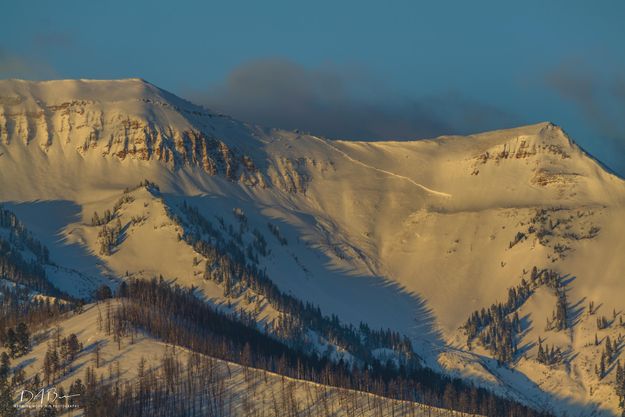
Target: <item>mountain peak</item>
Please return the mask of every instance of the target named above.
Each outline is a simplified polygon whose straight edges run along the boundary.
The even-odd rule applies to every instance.
[[[577,407],[585,399],[618,406],[618,399],[604,394],[613,379],[599,378],[592,370],[597,360],[596,331],[617,341],[623,326],[594,329],[594,319],[622,309],[624,258],[613,255],[624,250],[625,182],[612,177],[575,145],[560,126],[547,122],[478,134],[407,142],[364,142],[331,140],[275,129],[259,129],[209,112],[136,77],[122,80],[0,81],[0,200],[8,203],[54,246],[50,256],[59,264],[45,266],[48,279],[87,291],[107,273],[121,277],[165,276],[222,306],[232,305],[260,324],[280,322],[290,298],[318,305],[320,310],[356,327],[363,322],[372,329],[386,327],[407,338],[426,365],[470,377],[486,387],[508,389],[522,397]],[[519,321],[513,345],[495,346],[485,341],[495,328],[486,323],[467,339],[467,331],[478,311],[489,311],[489,306],[512,306],[503,323],[518,313]],[[560,365],[536,361],[538,340],[569,354]],[[566,332],[547,326],[563,298],[570,318]],[[305,342],[315,349],[331,339],[304,329]],[[534,268],[562,276],[551,288],[533,273]],[[580,312],[589,300],[597,303],[599,314]],[[494,361],[518,345],[521,351],[504,359],[504,367]],[[156,195],[141,187],[157,182],[163,194]],[[233,264],[215,256],[223,249],[232,254]],[[265,271],[258,280],[245,278],[251,270]],[[218,267],[233,279],[215,278]],[[579,416],[591,415],[594,409],[580,407]],[[395,347],[375,350],[386,357]],[[600,395],[587,398],[585,387]],[[278,324],[275,335],[288,334]],[[334,347],[322,352],[339,353]]]
[[[543,122],[498,130],[482,132],[468,136],[471,137],[497,137],[503,140],[525,136],[535,136],[547,140],[560,140],[564,139],[568,144],[572,142],[561,126],[549,121],[545,121]]]
[[[213,175],[217,174],[250,184],[265,184],[265,180],[276,176],[304,181],[315,176],[318,162],[340,154],[352,164],[362,162],[389,172],[401,171],[406,178],[432,178],[425,182],[438,183],[437,176],[422,162],[417,170],[414,164],[425,155],[442,159],[458,158],[473,161],[463,171],[486,174],[493,163],[494,169],[502,164],[530,166],[532,170],[562,172],[591,172],[570,162],[581,153],[562,129],[553,123],[547,122],[461,137],[442,137],[434,141],[357,143],[353,142],[317,140],[310,136],[296,142],[287,139],[289,134],[275,129],[268,134],[230,118],[219,116],[159,88],[141,78],[130,78],[117,80],[64,80],[42,81],[0,80],[0,144],[22,143],[30,147],[37,146],[47,154],[56,147],[68,156],[71,148],[83,157],[88,154],[120,160],[157,160],[175,168],[186,166],[198,167]],[[414,153],[414,160],[405,157],[405,153]],[[495,169],[492,174],[501,175],[501,169]],[[439,188],[444,189],[451,186],[443,183]],[[304,186],[286,187],[303,190]],[[400,162],[412,161],[404,167]],[[357,151],[353,156],[346,154]]]
[[[558,125],[551,122],[544,122],[537,125],[542,127],[541,128],[538,133],[539,135],[548,140],[557,140],[564,141],[571,146],[575,142],[568,136],[562,127]]]
[[[156,160],[175,168],[185,166],[198,167],[213,175],[223,175],[230,179],[256,183],[252,178],[256,170],[246,152],[254,146],[250,132],[240,123],[214,114],[153,85],[143,79],[132,78],[119,80],[63,80],[41,81],[8,80],[0,81],[0,144],[8,145],[7,152],[21,144],[29,147],[38,146],[46,155],[53,151],[68,155],[71,148],[81,155],[98,155],[117,159]]]
[[[30,102],[31,104],[40,102],[50,106],[78,100],[100,102],[111,102],[132,101],[146,99],[161,101],[167,101],[174,105],[180,105],[191,106],[191,104],[167,92],[140,78],[127,78],[129,79],[110,80],[72,79],[37,81],[32,81],[13,79],[0,81],[0,97],[7,98],[15,98],[14,102]]]

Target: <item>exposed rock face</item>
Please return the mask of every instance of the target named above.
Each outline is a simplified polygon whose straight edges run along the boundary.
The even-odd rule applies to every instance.
[[[217,220],[233,241],[240,239],[237,253],[253,249],[266,227],[271,254],[256,261],[284,292],[356,324],[361,321],[375,327],[391,327],[410,338],[426,362],[485,384],[536,404],[559,407],[570,416],[597,415],[598,404],[617,410],[620,402],[613,390],[613,374],[599,379],[593,370],[599,355],[594,343],[595,333],[618,340],[623,326],[594,327],[598,317],[623,310],[625,259],[617,254],[625,252],[625,184],[572,142],[559,127],[546,123],[472,135],[405,142],[362,142],[331,140],[294,132],[256,127],[207,111],[140,80],[27,82],[0,80],[0,200],[10,203],[40,228],[79,273],[49,270],[59,282],[81,281],[86,295],[92,290],[85,274],[97,273],[94,253],[116,275],[173,277],[188,287],[204,281],[206,265],[181,236],[166,210],[186,201],[206,217]],[[560,274],[567,300],[542,288],[505,315],[510,320],[517,312],[523,327],[509,339],[523,350],[503,368],[488,359],[498,354],[485,342],[467,344],[464,324],[475,311],[503,301],[511,289],[516,290],[534,267]],[[134,204],[119,203],[123,224],[105,231],[85,224],[92,213],[115,208],[120,192],[147,179],[162,186],[164,206],[148,189]],[[539,359],[536,344],[540,339],[571,355],[563,363],[546,365]],[[570,310],[570,328],[542,325],[566,305]],[[588,301],[602,306],[599,315],[580,313]],[[229,227],[222,215],[232,210],[235,217]],[[252,302],[246,302],[251,311],[258,312]]]
[[[17,142],[30,146],[38,146],[44,153],[57,144],[64,149],[73,148],[82,155],[92,152],[122,160],[129,158],[141,160],[155,160],[163,162],[175,169],[186,165],[200,167],[208,173],[252,185],[263,184],[262,178],[252,158],[236,147],[226,144],[219,136],[220,125],[232,121],[187,103],[182,107],[169,103],[163,98],[153,98],[155,88],[143,81],[127,80],[133,84],[147,84],[140,87],[148,91],[147,96],[129,97],[124,100],[109,101],[105,99],[44,100],[37,97],[37,92],[27,90],[31,83],[15,92],[0,88],[0,143],[7,145]],[[54,90],[55,84],[64,82],[51,82],[49,87]]]
[[[279,157],[274,163],[268,171],[269,177],[273,183],[282,190],[292,193],[305,193],[309,179],[308,171],[313,164],[306,158],[299,158],[292,160],[285,157]]]
[[[476,165],[483,164],[493,161],[498,164],[500,161],[510,159],[531,159],[540,156],[554,157],[560,159],[567,159],[571,157],[570,152],[571,143],[565,133],[558,127],[552,124],[546,124],[540,131],[535,134],[518,136],[496,146],[480,154],[475,157]]]

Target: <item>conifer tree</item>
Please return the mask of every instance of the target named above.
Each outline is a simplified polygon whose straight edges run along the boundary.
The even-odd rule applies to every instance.
[[[615,382],[616,386],[616,392],[620,399],[622,405],[625,394],[625,371],[621,365],[620,359],[617,363]]]
[[[544,350],[542,344],[542,342],[539,338],[539,344],[537,358],[538,362],[542,363],[546,363],[546,358]]]
[[[43,364],[43,370],[44,380],[47,386],[51,382],[53,370],[52,372],[51,354],[50,347],[48,347],[48,349],[45,354]]]
[[[77,405],[81,404],[85,394],[86,389],[82,382],[80,378],[77,378],[70,386],[68,394],[70,397],[68,401],[70,405]]]
[[[100,366],[100,359],[101,351],[100,344],[98,343],[96,343],[94,348],[93,353],[94,364],[96,368],[99,368]]]
[[[111,288],[107,285],[106,284],[102,284],[95,292],[95,296],[98,301],[99,299],[99,301],[111,298],[113,296]]]
[[[12,358],[16,358],[19,354],[18,342],[17,337],[15,331],[11,328],[9,328],[6,335],[6,338],[4,346],[8,349],[10,357]]]
[[[556,310],[554,314],[553,328],[559,331],[567,328],[567,303],[566,296],[563,290],[559,287],[556,288],[556,293],[558,297],[556,306]]]
[[[605,353],[607,360],[608,364],[609,363],[612,361],[613,355],[613,349],[610,337],[608,335],[606,338],[605,349]]]
[[[20,322],[16,328],[16,339],[17,349],[20,355],[26,354],[30,348],[30,334],[27,326],[24,322]]]
[[[67,338],[67,342],[68,358],[70,362],[72,362],[82,348],[81,344],[78,340],[76,335],[73,333]]]
[[[9,374],[11,369],[10,364],[10,360],[9,356],[6,352],[2,352],[0,356],[0,385],[7,382]]]

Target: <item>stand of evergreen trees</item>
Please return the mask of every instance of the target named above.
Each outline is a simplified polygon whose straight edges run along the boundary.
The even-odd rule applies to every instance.
[[[607,370],[614,362],[618,354],[620,348],[619,345],[622,341],[619,335],[619,339],[614,341],[608,335],[603,342],[603,349],[600,358],[599,363],[595,365],[595,372],[600,379],[604,378],[607,374]],[[595,337],[595,346],[601,345],[596,334]],[[618,392],[618,380],[617,382],[617,394]],[[617,380],[618,378],[618,368],[617,370]],[[618,362],[619,367],[621,362]]]
[[[14,213],[4,208],[0,204],[0,227],[9,230],[9,240],[18,250],[29,249],[36,257],[40,263],[49,263],[49,251],[47,247],[33,237],[32,233],[28,231],[24,224],[20,221]]]
[[[188,354],[186,360],[181,360],[174,347],[166,349],[156,369],[150,369],[143,358],[137,363],[137,379],[131,383],[122,381],[114,370],[98,374],[95,368],[86,368],[84,383],[78,378],[72,385],[71,393],[80,393],[80,401],[85,417],[201,417],[208,416],[231,417],[319,417],[338,416],[353,417],[362,416],[365,412],[380,416],[385,415],[452,417],[457,415],[454,411],[434,408],[430,406],[405,401],[400,402],[354,390],[332,389],[322,385],[304,384],[298,381],[270,374],[266,371],[243,366],[234,368],[228,363],[198,354]],[[454,400],[453,393],[450,389],[446,396],[450,401]],[[235,383],[239,389],[232,389]]]
[[[99,252],[102,255],[106,256],[110,256],[114,249],[119,243],[122,230],[121,220],[118,217],[114,226],[110,227],[106,224],[104,224],[98,234],[98,240],[100,245]]]
[[[120,242],[123,229],[118,212],[124,204],[133,202],[135,198],[128,194],[130,190],[126,189],[121,197],[114,203],[112,211],[108,209],[104,211],[102,217],[95,211],[91,220],[91,226],[102,226],[98,233],[99,251],[100,255],[110,256],[114,249]],[[142,181],[139,187],[144,186],[149,189],[153,185],[146,180],[145,185]],[[112,219],[117,219],[114,225],[110,226]],[[133,219],[134,222],[139,219]]]
[[[106,331],[113,335],[119,347],[123,338],[132,338],[137,331],[144,331],[167,342],[185,347],[195,352],[292,377],[334,386],[379,394],[386,397],[490,416],[549,416],[456,379],[446,377],[420,366],[408,339],[390,330],[373,330],[363,323],[358,327],[343,325],[336,316],[324,316],[318,307],[281,292],[258,265],[258,256],[267,256],[268,250],[262,234],[254,229],[252,242],[245,246],[243,235],[249,228],[243,211],[234,213],[239,223],[238,230],[220,220],[218,228],[185,203],[182,208],[183,217],[174,217],[185,232],[181,237],[208,259],[206,278],[220,283],[229,295],[251,291],[265,299],[283,314],[284,327],[293,329],[293,333],[310,328],[331,342],[355,354],[359,361],[351,363],[342,360],[337,363],[313,353],[305,353],[258,330],[256,321],[241,314],[226,314],[214,309],[197,297],[192,290],[169,285],[162,280],[143,281],[131,280],[119,286],[117,307],[106,316]],[[0,239],[0,277],[25,285],[3,292],[0,308],[0,340],[14,357],[28,351],[32,329],[49,326],[70,311],[81,312],[81,303],[74,300],[55,301],[33,298],[28,291],[35,289],[51,294],[61,294],[46,280],[43,265],[50,262],[47,249],[33,238],[12,213],[0,208],[0,227],[9,229],[9,239]],[[147,371],[138,388],[130,382],[116,385],[110,374],[107,381],[89,368],[83,380],[78,379],[69,387],[68,394],[79,394],[87,416],[142,415],[184,416],[193,414],[176,400],[175,393],[191,393],[201,388],[202,373],[192,377],[190,369],[180,372],[175,359],[164,357],[161,371],[166,385],[147,383],[152,376]],[[516,310],[526,299],[525,289],[514,289],[508,303],[477,315],[473,327],[476,335],[490,325],[494,330],[491,334],[498,346],[512,345],[519,328],[518,317],[508,322],[506,311]],[[75,336],[70,335],[50,345],[44,359],[44,379],[52,381],[69,366],[82,347]],[[11,388],[24,384],[24,372],[16,368],[9,383],[10,355],[0,357],[0,409],[3,416],[14,416],[14,409],[7,401]],[[382,362],[371,354],[371,350],[383,347],[399,352],[403,360]],[[115,205],[112,213],[94,217],[93,224],[106,227],[120,207],[132,197],[124,196]],[[28,262],[20,253],[25,247],[36,256]],[[41,409],[40,415],[54,415],[55,409]],[[159,191],[156,186],[146,181],[145,186],[152,192]],[[107,291],[98,291],[98,298],[103,299],[111,294]],[[197,365],[209,373],[210,359],[204,359],[208,365]],[[37,375],[28,383],[34,386],[41,384]],[[287,244],[286,239],[271,230],[282,244]],[[219,396],[206,396],[211,402]],[[506,337],[500,328],[508,328]]]
[[[421,402],[429,405],[491,416],[548,416],[512,401],[498,397],[486,390],[469,385],[460,380],[446,377],[425,368],[409,368],[388,363],[381,363],[375,359],[358,366],[341,361],[334,363],[328,359],[314,354],[306,355],[263,333],[256,328],[241,323],[233,316],[217,311],[195,296],[192,290],[170,285],[164,281],[154,279],[150,281],[132,280],[119,287],[118,294],[120,301],[110,315],[110,323],[105,326],[113,333],[118,333],[119,338],[131,336],[133,329],[140,329],[169,343],[185,347],[195,352],[292,377],[316,382],[326,385],[365,391],[396,399]]]
[[[48,248],[37,240],[33,236],[12,212],[0,206],[0,230],[5,230],[9,233],[0,233],[0,279],[4,279],[18,284],[27,286],[32,289],[47,294],[58,295],[59,291],[47,280],[44,266],[50,263]],[[30,252],[33,256],[25,256],[26,251]]]
[[[212,223],[202,216],[196,208],[183,203],[180,209],[185,217],[171,216],[185,232],[181,237],[199,253],[207,259],[205,277],[222,285],[226,296],[238,296],[244,291],[249,290],[265,299],[277,310],[283,314],[280,325],[280,334],[295,344],[301,343],[300,335],[306,329],[314,330],[331,343],[337,345],[364,360],[372,360],[372,350],[386,348],[396,352],[401,362],[410,367],[418,367],[418,359],[408,338],[388,329],[375,330],[362,322],[358,327],[342,324],[336,315],[328,316],[323,315],[319,307],[302,301],[281,291],[267,275],[265,271],[260,269],[247,260],[245,253],[233,242],[225,242],[221,233]]]
[[[524,277],[518,286],[509,289],[507,302],[503,303],[493,303],[489,309],[483,309],[474,311],[463,327],[467,336],[467,344],[470,348],[473,340],[477,338],[501,364],[512,361],[517,351],[517,335],[523,331],[517,311],[535,291],[538,287],[543,285],[553,290],[558,298],[557,305],[552,320],[548,321],[549,329],[561,330],[568,327],[566,295],[561,276],[555,272],[547,269],[539,270],[535,267],[531,271],[529,282]]]
[[[0,355],[0,416],[5,417],[21,416],[28,414],[14,407],[15,400],[14,396],[16,389],[28,383],[28,387],[40,387],[41,384],[38,373],[28,381],[25,380],[25,373],[22,367],[16,367],[12,370],[10,365],[11,359],[18,358],[30,350],[32,341],[30,336],[39,329],[51,326],[69,312],[74,311],[79,312],[81,304],[75,303],[71,300],[62,300],[57,297],[53,303],[49,298],[38,298],[32,296],[32,290],[24,286],[0,286],[0,344],[7,350]],[[76,341],[71,336],[61,343],[61,358],[65,358],[65,351],[74,359],[76,352]],[[54,415],[55,409],[40,409],[37,414],[45,416]]]
[[[8,241],[4,239],[0,236],[0,279],[4,279],[33,289],[45,293],[54,293],[55,289],[46,278],[46,273],[43,264],[35,260],[29,260],[25,259],[21,252]]]
[[[563,360],[563,355],[560,347],[551,346],[551,348],[547,344],[543,347],[541,339],[539,339],[539,344],[537,354],[537,362],[547,365],[554,365],[559,363]]]
[[[72,311],[80,311],[81,304],[66,300],[56,299],[52,302],[47,298],[33,298],[30,289],[18,287],[0,287],[0,345],[5,347],[13,358],[23,355],[29,350],[31,329],[49,326],[66,313]]]

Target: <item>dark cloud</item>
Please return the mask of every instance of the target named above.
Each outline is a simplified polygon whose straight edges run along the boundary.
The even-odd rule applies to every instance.
[[[45,32],[38,32],[33,35],[33,43],[36,48],[42,50],[46,50],[52,48],[69,48],[75,45],[74,39],[69,33],[57,31],[47,31]]]
[[[28,71],[29,67],[24,61],[16,57],[9,54],[1,48],[0,51],[0,78],[11,78],[15,74],[23,73]]]
[[[625,72],[606,74],[582,64],[573,62],[566,62],[547,74],[545,78],[546,84],[562,98],[573,104],[587,122],[597,134],[597,140],[601,140],[604,146],[608,146],[616,154],[612,154],[613,163],[618,172],[625,173]]]
[[[54,72],[50,66],[45,63],[25,58],[11,53],[0,45],[0,79],[10,78],[33,79],[37,79],[54,78]]]
[[[203,94],[191,94],[191,98],[209,107],[240,119],[267,126],[289,129],[300,129],[329,137],[351,139],[411,139],[437,136],[443,134],[466,133],[513,125],[512,117],[503,111],[452,93],[436,96],[413,98],[403,97],[373,78],[356,71],[347,72],[329,68],[309,69],[287,60],[279,59],[265,59],[250,62],[235,69],[222,84]]]

